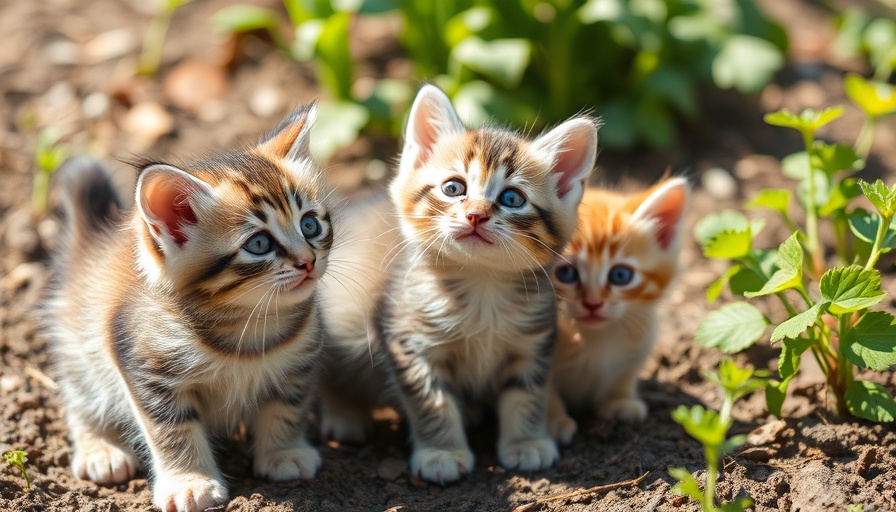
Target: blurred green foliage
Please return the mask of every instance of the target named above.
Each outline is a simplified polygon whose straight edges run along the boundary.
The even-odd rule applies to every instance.
[[[297,60],[315,62],[321,82],[334,102],[321,107],[322,125],[337,130],[338,142],[351,141],[360,129],[381,129],[398,136],[405,111],[416,86],[403,81],[382,79],[363,91],[355,90],[355,66],[348,43],[356,16],[399,15],[405,20],[400,41],[413,62],[417,79],[434,82],[450,95],[462,116],[474,125],[494,120],[514,126],[538,129],[590,108],[603,118],[602,146],[626,151],[640,144],[665,148],[676,142],[679,122],[697,117],[700,89],[709,84],[746,93],[759,92],[783,64],[787,41],[784,29],[766,17],[751,0],[283,0],[294,32],[284,35],[278,13],[255,6],[235,5],[219,11],[213,21],[218,31],[231,33],[266,29],[277,46]],[[331,140],[331,134],[318,133],[318,144]],[[327,116],[333,116],[341,121],[328,124]]]
[[[889,2],[888,16],[878,15],[860,7],[850,7],[844,10],[835,17],[835,21],[838,32],[834,47],[837,52],[845,56],[851,56],[862,55],[867,56],[874,70],[874,78],[879,81],[888,81],[891,77],[896,64],[896,4]],[[882,9],[886,6],[881,2]]]

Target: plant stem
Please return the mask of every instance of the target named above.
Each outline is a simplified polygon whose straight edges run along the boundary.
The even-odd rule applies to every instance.
[[[808,194],[806,209],[806,216],[807,251],[810,256],[810,266],[816,279],[820,278],[822,273],[823,261],[820,250],[818,223],[815,192],[815,170],[812,163],[813,149],[813,135],[811,131],[802,131],[803,139],[805,145],[808,158]]]
[[[873,143],[873,138],[876,121],[875,118],[868,116],[865,120],[856,141],[856,152],[862,159],[866,159],[870,153],[870,150]]]
[[[137,73],[141,75],[152,76],[156,74],[160,65],[162,51],[166,35],[170,21],[175,9],[164,6],[161,10],[151,21],[145,36],[143,49],[138,64]]]
[[[881,217],[873,246],[872,247],[868,262],[866,263],[865,270],[870,270],[874,268],[881,254],[881,246],[892,221],[892,217]]]

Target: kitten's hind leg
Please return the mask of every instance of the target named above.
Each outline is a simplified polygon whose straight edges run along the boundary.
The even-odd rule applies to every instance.
[[[574,435],[577,430],[577,424],[575,420],[568,415],[561,396],[555,389],[550,389],[548,396],[548,430],[552,438],[560,444],[565,446],[570,444]]]
[[[90,480],[101,485],[111,485],[124,483],[135,477],[140,464],[132,448],[122,441],[122,436],[118,432],[94,430],[91,426],[74,415],[70,414],[69,426],[73,441],[73,452],[71,464],[72,473],[78,478]]]

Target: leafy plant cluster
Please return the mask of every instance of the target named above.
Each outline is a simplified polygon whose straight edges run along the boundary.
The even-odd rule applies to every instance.
[[[20,471],[25,482],[23,489],[26,493],[31,491],[31,482],[26,470],[25,465],[27,462],[27,455],[26,451],[16,450],[11,451],[5,452],[0,456],[4,460],[11,466],[16,468]]]
[[[362,128],[381,128],[397,135],[412,92],[407,82],[385,79],[362,91],[354,90],[356,67],[348,43],[354,17],[397,13],[405,20],[401,41],[414,63],[417,77],[441,85],[468,119],[476,124],[496,118],[519,127],[540,128],[580,112],[584,106],[597,106],[605,122],[602,145],[624,150],[642,142],[654,147],[665,147],[675,143],[677,121],[697,117],[699,89],[707,84],[757,93],[783,64],[787,40],[782,27],[767,19],[752,0],[283,0],[292,29],[284,34],[278,12],[251,5],[235,5],[219,11],[213,21],[220,32],[235,33],[261,29],[269,32],[274,43],[295,60],[316,62],[321,82],[334,100],[321,106],[321,135],[334,146],[353,140]]]
[[[767,373],[749,367],[740,369],[731,359],[723,359],[719,365],[718,373],[707,372],[707,377],[719,385],[724,395],[723,404],[719,412],[706,409],[699,404],[689,408],[682,405],[675,409],[672,414],[673,420],[680,424],[690,436],[702,443],[707,466],[705,486],[702,492],[695,477],[684,467],[669,468],[669,474],[679,481],[674,488],[676,492],[690,497],[699,502],[704,512],[742,512],[754,503],[747,497],[741,497],[733,501],[716,506],[715,489],[720,473],[719,469],[723,456],[746,442],[746,435],[727,436],[733,422],[732,413],[734,403],[742,397],[764,387],[767,381]]]
[[[773,249],[756,247],[755,240],[765,222],[749,219],[738,211],[725,211],[707,216],[695,226],[695,235],[707,257],[732,261],[729,270],[708,289],[707,299],[714,302],[726,286],[735,294],[751,299],[774,295],[787,311],[787,318],[774,322],[749,302],[731,303],[708,315],[698,328],[696,341],[731,353],[743,350],[763,338],[771,324],[770,342],[781,347],[778,364],[779,380],[771,380],[765,388],[768,410],[779,417],[789,384],[798,371],[802,355],[810,352],[824,373],[837,411],[878,422],[890,422],[896,418],[896,403],[884,386],[855,378],[856,368],[882,371],[896,363],[896,318],[888,312],[869,310],[885,298],[879,271],[875,267],[880,256],[896,247],[896,226],[892,222],[896,209],[896,186],[888,187],[880,180],[870,183],[852,176],[864,167],[876,121],[896,111],[896,87],[850,74],[844,79],[846,92],[865,114],[866,121],[855,147],[841,142],[830,143],[814,139],[816,131],[843,114],[843,107],[804,111],[798,114],[783,110],[766,116],[767,123],[799,130],[806,150],[789,156],[781,162],[784,176],[797,180],[795,203],[803,217],[796,220],[792,215],[794,201],[789,189],[765,189],[745,205],[747,209],[766,208],[775,211],[793,234]],[[828,226],[836,242],[836,265],[828,268],[820,238],[821,225]],[[871,204],[871,212],[855,203]]]

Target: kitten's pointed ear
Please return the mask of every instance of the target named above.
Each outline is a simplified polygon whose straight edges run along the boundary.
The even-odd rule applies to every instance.
[[[583,116],[574,118],[563,123],[547,133],[538,137],[533,143],[533,149],[546,160],[550,162],[551,172],[558,174],[557,189],[558,198],[562,198],[576,187],[584,188],[584,182],[593,169],[595,163],[597,148],[597,131],[599,124],[597,120],[592,118]]]
[[[412,158],[415,167],[422,165],[428,159],[435,144],[441,136],[464,131],[464,127],[449,99],[438,87],[431,85],[425,85],[418,93],[411,109],[405,132],[405,143],[403,156]]]
[[[258,146],[262,151],[275,157],[293,161],[311,158],[309,142],[311,128],[317,118],[317,103],[312,103],[288,115],[274,130],[261,139]]]
[[[646,198],[634,212],[633,217],[635,221],[648,221],[654,223],[656,239],[664,251],[677,244],[681,230],[681,224],[687,204],[689,193],[689,187],[686,179],[679,177],[666,180],[657,185],[650,190]]]
[[[197,218],[194,208],[200,201],[211,201],[212,191],[208,184],[173,166],[161,164],[155,164],[142,171],[136,185],[136,201],[140,214],[149,227],[152,235],[161,245],[163,250],[171,248],[171,242],[177,247],[183,246],[188,239],[186,228],[190,225],[196,224]]]

